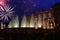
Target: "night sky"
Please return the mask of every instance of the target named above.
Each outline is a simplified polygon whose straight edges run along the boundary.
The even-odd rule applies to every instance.
[[[15,13],[16,14],[18,15],[20,19],[21,19],[21,18],[24,14],[27,15],[32,15],[30,14],[35,13],[39,11],[42,11],[42,9],[47,10],[48,10],[55,4],[59,2],[60,2],[60,0],[12,0],[8,3],[13,7],[14,7]]]

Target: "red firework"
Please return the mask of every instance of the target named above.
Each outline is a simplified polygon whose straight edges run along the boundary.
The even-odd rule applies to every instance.
[[[0,0],[0,5],[4,5],[3,6],[8,2],[10,1],[8,0]]]

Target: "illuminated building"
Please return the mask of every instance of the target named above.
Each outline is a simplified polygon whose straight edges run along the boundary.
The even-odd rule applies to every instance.
[[[52,16],[52,12],[50,11],[48,11],[48,18],[49,16],[48,20],[49,24],[49,28],[51,29],[55,27],[54,17]]]

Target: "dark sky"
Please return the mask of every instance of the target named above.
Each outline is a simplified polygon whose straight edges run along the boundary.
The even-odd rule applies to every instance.
[[[52,7],[50,6],[52,6],[57,3],[60,2],[60,0],[11,0],[10,2],[11,6],[15,8],[16,14],[20,16],[18,17],[21,18],[24,14],[27,15],[32,15],[30,14],[43,10],[41,9],[48,10]]]

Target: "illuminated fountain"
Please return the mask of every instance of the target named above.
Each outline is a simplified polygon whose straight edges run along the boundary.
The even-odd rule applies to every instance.
[[[13,28],[13,21],[11,20],[8,26],[8,28]]]
[[[40,13],[38,16],[38,27],[41,28],[42,26],[42,17]]]
[[[28,16],[26,17],[26,15],[24,15],[21,22],[21,26],[20,26],[21,28],[35,28],[35,29],[38,29],[38,28],[43,28],[43,29],[53,29],[55,27],[55,21],[54,21],[54,18],[52,16],[51,12],[47,11],[47,13],[46,13],[46,11],[43,11],[42,13],[37,13],[38,15],[34,15],[33,13],[31,16]],[[19,20],[18,20],[18,16],[16,16],[15,18],[13,18],[13,20],[11,20],[11,22],[9,23],[8,28],[19,28]],[[48,14],[47,14],[48,13]],[[47,18],[48,17],[48,18]]]
[[[34,18],[34,28],[37,29],[38,29],[38,19],[36,15]]]
[[[32,14],[30,22],[30,28],[34,28],[34,15]]]
[[[27,24],[26,17],[24,14],[21,24],[21,28],[25,28]]]
[[[0,29],[4,29],[6,25],[2,22],[0,24]]]
[[[30,25],[29,24],[31,23],[27,22],[26,24],[26,28],[27,26],[29,29]]]
[[[17,15],[16,17],[13,21],[13,28],[19,28],[19,19]]]
[[[27,16],[27,23],[26,27],[29,28],[30,28],[30,22],[31,16],[29,16],[31,15]]]
[[[17,15],[16,17],[12,19],[8,26],[8,28],[19,28],[19,20]]]
[[[4,29],[3,24],[1,21],[1,29]]]
[[[13,23],[14,17],[13,17],[8,26],[8,28],[13,28]]]

